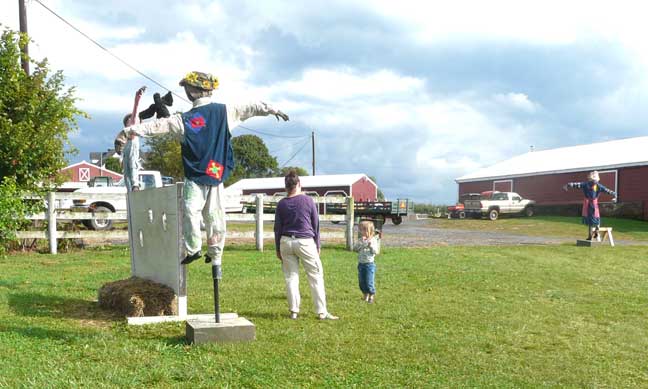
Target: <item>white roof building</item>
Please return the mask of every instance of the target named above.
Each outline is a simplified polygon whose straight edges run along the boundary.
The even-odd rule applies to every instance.
[[[308,191],[314,191],[323,196],[332,193],[343,193],[348,196],[353,196],[357,201],[361,200],[370,201],[376,200],[377,194],[377,184],[365,174],[340,174],[336,175],[300,176],[300,180],[303,190]],[[261,178],[243,179],[228,187],[228,189],[239,189],[245,194],[263,193],[271,195],[276,193],[285,191],[284,177],[273,177],[269,178]]]
[[[645,136],[569,147],[565,147],[541,151],[535,151],[520,155],[465,175],[455,179],[457,183],[485,180],[560,173],[578,172],[582,171],[615,169],[624,167],[648,165],[648,136]]]

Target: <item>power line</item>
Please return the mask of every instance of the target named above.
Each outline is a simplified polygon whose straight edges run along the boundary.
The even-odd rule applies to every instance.
[[[169,88],[147,75],[124,60],[106,48],[98,42],[83,32],[54,11],[46,6],[39,0],[33,0],[40,5],[53,15],[59,19],[87,39],[117,60],[146,79],[164,89],[169,91],[181,100],[190,104],[192,103],[182,96],[174,92]],[[257,130],[255,130],[245,126],[240,125],[238,126],[249,131],[268,136],[280,138],[303,138],[308,137],[308,135],[294,136],[278,135]]]
[[[246,127],[242,125],[240,125],[237,127],[245,129],[252,132],[257,133],[268,136],[280,138],[302,138],[309,137],[309,135],[298,135],[300,136],[294,135],[279,135],[256,130]]]
[[[302,143],[299,141],[295,141],[295,142],[288,144],[283,144],[277,148],[273,149],[274,150],[269,150],[270,155],[275,155],[286,151],[290,152],[300,145]]]
[[[310,139],[307,139],[297,151],[281,166],[282,168],[286,166],[304,147],[308,144]]]
[[[39,0],[33,0],[40,5],[56,17],[90,41],[110,55],[143,77],[162,88],[169,91],[174,95],[185,102],[190,103],[188,100],[174,92],[169,88],[158,82],[122,59],[118,56],[114,54],[102,45],[86,34],[73,25],[65,19],[59,15],[51,9],[46,6]]]

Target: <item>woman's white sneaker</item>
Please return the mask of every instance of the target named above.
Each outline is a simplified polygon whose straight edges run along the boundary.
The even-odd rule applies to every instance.
[[[318,315],[319,320],[337,320],[340,318],[329,313],[323,313]]]

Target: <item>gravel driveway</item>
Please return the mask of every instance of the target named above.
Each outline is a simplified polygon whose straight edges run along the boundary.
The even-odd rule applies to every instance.
[[[575,241],[574,239],[539,237],[498,232],[458,229],[436,228],[430,225],[430,222],[426,220],[420,220],[416,221],[404,221],[400,226],[395,226],[390,223],[386,223],[383,228],[384,235],[383,240],[383,244],[387,246],[406,246],[415,247],[444,245],[466,245],[473,246],[496,245],[529,245],[558,244]]]
[[[388,221],[383,228],[384,233],[382,244],[386,246],[399,247],[459,246],[485,246],[508,245],[540,245],[575,244],[576,238],[530,236],[526,235],[483,230],[452,229],[435,227],[433,218],[428,220],[407,220],[397,227]],[[344,236],[345,224],[335,225],[327,222],[322,222],[322,239],[324,244],[331,243],[341,244],[345,241]],[[228,231],[227,242],[253,244],[255,240],[253,231],[242,232]],[[648,245],[646,241],[624,241],[615,239],[615,245]],[[273,234],[266,230],[265,234],[265,245],[273,244]],[[113,240],[109,243],[127,244],[127,240]],[[85,242],[90,245],[107,242],[101,239],[101,242]]]
[[[576,238],[554,237],[541,237],[481,230],[435,228],[432,220],[408,220],[396,227],[388,221],[383,228],[384,233],[383,244],[387,246],[400,246],[413,247],[459,245],[475,246],[494,245],[551,245],[567,243],[575,244]],[[622,241],[615,239],[615,245],[646,245],[648,242]]]

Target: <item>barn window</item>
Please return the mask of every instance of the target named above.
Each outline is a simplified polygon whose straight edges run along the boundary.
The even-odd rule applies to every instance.
[[[79,176],[79,181],[84,182],[86,182],[90,180],[90,168],[79,168],[78,172]]]
[[[512,192],[513,190],[513,181],[511,180],[495,180],[497,181],[493,181],[493,189],[494,191],[507,192]]]

